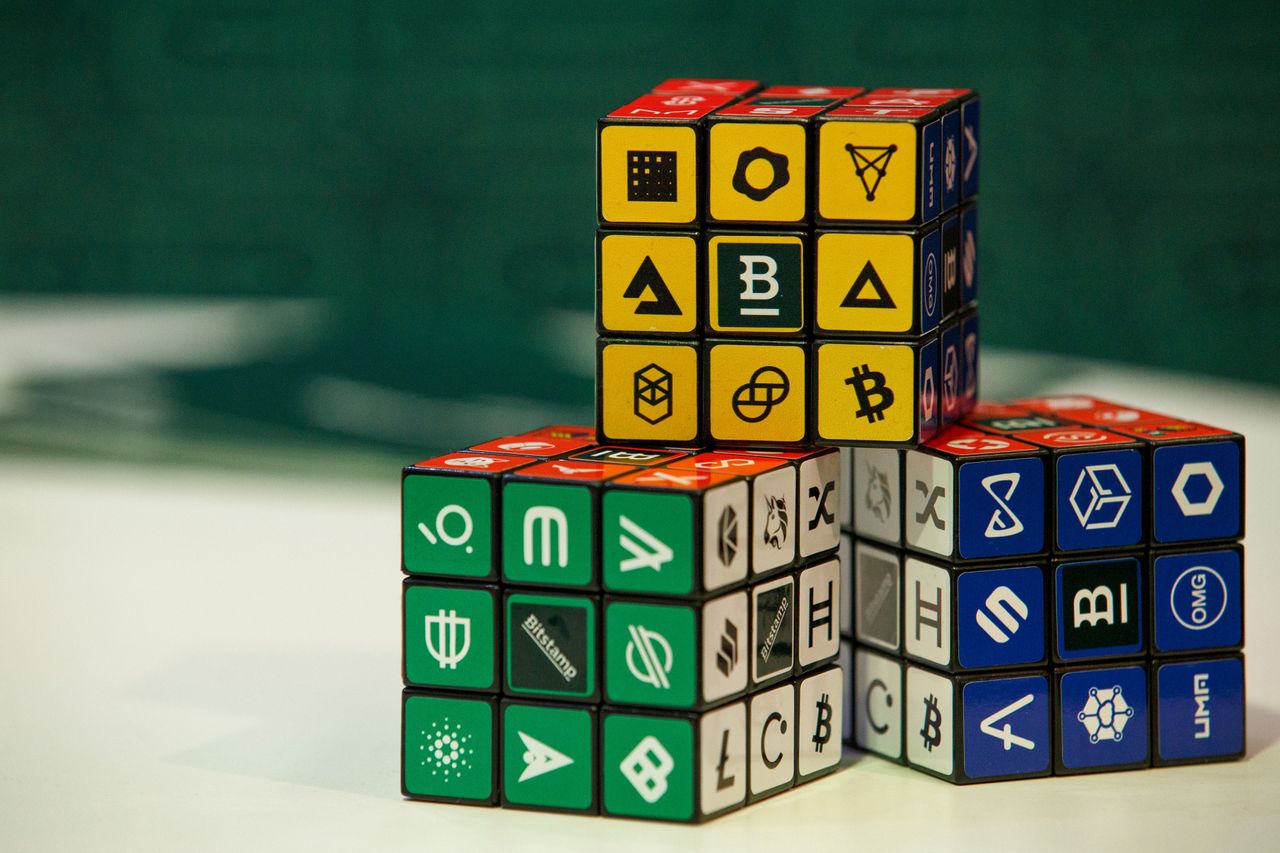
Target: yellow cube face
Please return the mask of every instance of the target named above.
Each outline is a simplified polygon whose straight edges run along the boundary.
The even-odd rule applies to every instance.
[[[916,242],[909,234],[848,233],[822,233],[817,239],[815,317],[819,331],[841,332],[906,333],[912,330],[917,313]],[[926,297],[938,301],[936,276]]]
[[[818,173],[817,210],[820,217],[827,220],[844,221],[907,222],[916,215],[920,189],[917,171],[918,127],[905,122],[848,121],[823,122],[818,130]]]
[[[806,439],[807,392],[806,375],[807,347],[800,345],[784,345],[715,343],[709,347],[707,373],[710,437],[715,441],[735,441],[773,443],[796,443]]]
[[[724,222],[761,222],[794,223],[803,222],[807,216],[807,135],[804,126],[798,124],[733,122],[712,123],[709,132],[709,212],[712,219]]]
[[[698,242],[693,236],[662,234],[605,234],[599,242],[599,306],[601,327],[608,332],[627,333],[688,334],[695,332],[699,321],[697,292],[698,266]]]
[[[601,130],[599,136],[599,187],[601,216],[606,222],[687,225],[695,223],[698,217],[697,156],[697,137],[693,128],[684,126],[609,125]]]
[[[844,442],[906,442],[914,437],[916,430],[916,352],[911,346],[902,344],[822,343],[818,345],[816,376],[817,388],[817,439]]]
[[[598,374],[599,425],[603,437],[611,441],[656,441],[689,442],[697,439],[699,422],[699,363],[697,346],[690,344],[667,344],[608,342],[601,346]]]

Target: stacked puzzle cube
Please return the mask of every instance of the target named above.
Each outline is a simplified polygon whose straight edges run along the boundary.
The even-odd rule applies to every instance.
[[[1238,757],[1243,749],[1242,571],[1243,439],[1232,433],[1086,398],[1032,400],[1000,407],[977,403],[976,208],[979,100],[971,90],[773,87],[733,80],[670,80],[601,119],[598,129],[597,342],[596,426],[557,426],[486,441],[403,469],[403,644],[402,790],[409,798],[682,822],[704,821],[826,775],[839,765],[842,740],[959,783]]]
[[[1089,397],[1028,399],[1009,406],[980,404],[965,421],[913,450],[855,448],[846,455],[851,514],[842,556],[851,594],[853,741],[862,748],[958,783],[1095,772],[1239,758],[1244,752],[1243,578],[1244,444],[1240,434]]]
[[[839,444],[913,445],[960,418],[975,400],[978,350],[976,241],[979,101],[971,90],[770,87],[744,81],[672,80],[601,118],[598,135],[597,363],[597,424],[604,440],[680,445]]]
[[[846,677],[834,662],[839,654],[839,457],[836,448],[814,448],[763,455],[597,446],[590,428],[554,427],[497,440],[408,466],[403,478],[404,680],[402,788],[407,796],[433,800],[692,822],[724,813],[833,771],[841,758]]]

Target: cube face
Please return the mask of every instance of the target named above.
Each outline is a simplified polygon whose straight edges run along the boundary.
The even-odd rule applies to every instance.
[[[817,128],[817,184],[816,217],[824,222],[922,223],[934,219],[941,210],[940,174],[941,123],[931,109],[901,111],[895,117],[907,120],[885,120],[883,109],[849,105],[825,113]],[[912,120],[924,120],[923,126]]]
[[[802,443],[808,434],[807,348],[802,345],[708,342],[705,362],[709,435],[715,442],[729,444],[739,442]]]
[[[796,774],[798,782],[807,781],[835,770],[841,758],[840,742],[849,708],[845,701],[847,670],[837,666],[828,668],[800,680],[796,688],[797,705],[796,754]]]
[[[697,767],[695,745],[695,722],[689,718],[619,713],[604,711],[602,725],[602,802],[605,813],[609,815],[675,821],[694,820],[697,785]]]
[[[834,450],[827,450],[802,461],[799,466],[799,485],[798,504],[805,510],[799,525],[798,554],[801,560],[834,550],[838,544],[842,497],[839,453]]]
[[[690,708],[698,702],[698,643],[697,614],[692,607],[613,601],[605,605],[605,695],[609,702],[632,705]]]
[[[497,779],[498,755],[495,747],[497,715],[495,700],[415,694],[406,690],[402,702],[402,732],[401,775],[402,793],[411,798],[448,802],[490,805],[497,801]]]
[[[508,481],[502,489],[502,555],[503,579],[510,582],[557,586],[592,587],[596,580],[596,511],[594,490],[588,486],[556,483]]]
[[[499,688],[497,663],[499,650],[498,596],[497,587],[448,586],[410,581],[405,583],[403,598],[403,642],[404,680],[407,685],[448,689],[497,692]]]
[[[602,340],[599,347],[597,381],[597,420],[603,438],[608,441],[644,442],[693,442],[698,438],[700,423],[699,354],[697,346],[670,342],[627,342]]]
[[[699,284],[701,276],[700,246],[697,238],[691,234],[601,231],[597,246],[597,324],[599,333],[611,335],[652,335],[693,336],[700,325]]]
[[[707,334],[760,336],[801,335],[806,327],[808,282],[807,237],[802,234],[735,233],[711,233],[707,241],[708,298],[706,328]]]
[[[969,307],[976,304],[978,296],[979,268],[978,261],[978,208],[976,204],[968,204],[960,210],[960,266],[961,302],[963,307]]]
[[[748,741],[750,752],[749,801],[755,801],[789,788],[795,783],[797,738],[795,687],[789,683],[752,696],[749,701],[749,722]]]
[[[408,474],[403,481],[403,561],[405,570],[412,574],[433,575],[480,579],[494,577],[495,527],[493,517],[496,504],[494,483],[489,478],[431,474]]]
[[[815,291],[815,324],[817,334],[833,336],[922,335],[936,329],[943,314],[943,273],[941,231],[936,230],[899,233],[822,231],[816,238]]]
[[[1152,653],[1163,654],[1238,648],[1243,642],[1243,563],[1241,549],[1229,548],[1177,554],[1157,554],[1152,557]]]
[[[854,546],[853,582],[854,586],[853,600],[855,637],[858,641],[892,653],[897,653],[901,646],[902,561],[899,553],[858,541]]]
[[[1058,563],[1054,567],[1056,639],[1055,655],[1061,661],[1140,655],[1145,650],[1144,565],[1137,557],[1117,556],[1086,561]]]
[[[965,559],[981,559],[1043,553],[1046,549],[1046,491],[1045,460],[1041,455],[1019,457],[1010,456],[988,461],[968,461],[960,463],[958,475],[958,543],[960,556]]]
[[[795,595],[796,585],[794,577],[785,576],[753,586],[751,591],[750,614],[752,621],[752,650],[750,670],[751,682],[758,686],[768,684],[790,676],[795,666],[796,606]]]
[[[904,665],[900,660],[884,656],[860,647],[854,653],[853,703],[854,707],[853,739],[857,746],[894,761],[905,762],[903,713],[904,705]]]
[[[1158,662],[1154,664],[1156,735],[1154,739],[1155,762],[1159,764],[1195,763],[1243,757],[1245,747],[1245,687],[1243,658],[1234,656],[1212,659],[1181,662]]]
[[[1057,749],[1056,772],[1062,774],[1138,768],[1150,766],[1150,721],[1147,669],[1141,664],[1059,671],[1055,676]]]
[[[798,601],[799,611],[796,649],[797,665],[806,670],[833,660],[839,652],[839,627],[838,608],[841,597],[839,560],[831,559],[801,570],[798,574]]]
[[[931,339],[920,343],[851,343],[820,341],[815,344],[813,381],[816,392],[816,435],[820,441],[838,443],[909,444],[931,434],[937,425],[936,341]]]
[[[962,139],[961,156],[961,177],[960,194],[962,199],[970,199],[977,195],[979,179],[979,151],[980,99],[976,96],[962,103],[961,112],[961,135]]]
[[[905,732],[907,761],[912,766],[949,778],[955,776],[956,713],[955,682],[949,677],[912,666],[906,668],[905,687]]]
[[[796,554],[797,529],[801,524],[797,503],[798,471],[793,465],[783,465],[772,470],[757,474],[751,480],[752,528],[752,575],[762,575],[794,565]]]
[[[808,217],[808,136],[804,123],[779,121],[719,120],[713,118],[708,129],[708,219],[712,221],[747,223],[803,223]],[[752,112],[751,101],[721,111],[717,116]],[[770,104],[762,104],[754,108],[767,116],[784,108]]]
[[[738,702],[703,714],[699,721],[698,735],[699,741],[699,795],[698,812],[704,817],[728,811],[745,803],[747,795],[748,761],[747,730],[747,708],[745,702]]]
[[[512,807],[585,813],[597,811],[596,757],[597,713],[589,708],[513,702],[504,702],[501,709],[502,768],[502,803]]]
[[[901,544],[903,527],[902,454],[893,448],[868,448],[858,447],[851,450],[851,470],[852,491],[849,500],[852,505],[853,530],[860,536],[896,545]],[[932,511],[936,508],[931,507],[924,520],[931,522]],[[943,499],[944,495],[939,494],[935,501]]]
[[[1009,678],[991,678],[964,682],[961,691],[961,712],[963,719],[963,772],[968,779],[983,780],[1049,775],[1053,761],[1051,730],[1053,717],[1049,679],[1043,675],[1035,674]]]
[[[1241,444],[1230,440],[1156,446],[1152,452],[1153,501],[1153,537],[1159,543],[1235,538],[1243,534],[1243,493]]]
[[[507,595],[504,605],[505,667],[504,692],[509,695],[553,697],[565,700],[592,701],[600,695],[597,661],[598,634],[596,601],[586,597],[516,593]]]
[[[960,573],[956,578],[957,615],[956,620],[958,664],[966,669],[1015,667],[1042,664],[1049,658],[1047,646],[1049,603],[1043,568],[1035,565],[1004,568],[977,569]]]
[[[1055,525],[1056,547],[1063,551],[1091,550],[1135,546],[1144,540],[1143,455],[1136,449],[1059,454],[1055,460]]]

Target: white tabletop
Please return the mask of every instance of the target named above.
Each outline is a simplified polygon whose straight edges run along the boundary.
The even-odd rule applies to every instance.
[[[698,828],[404,802],[398,792],[399,674],[398,472],[391,466],[380,480],[310,474],[287,476],[0,456],[0,850],[405,850],[459,853],[480,848],[531,851],[696,849],[806,850],[819,843],[838,849],[1004,849],[1040,847],[1077,851],[1274,848],[1280,833],[1280,632],[1269,605],[1280,600],[1280,528],[1268,514],[1280,505],[1280,395],[1274,391],[1114,369],[1095,369],[1038,388],[1089,392],[1238,429],[1248,436],[1248,759],[1230,764],[956,787],[871,757],[848,756],[849,766],[832,777]]]

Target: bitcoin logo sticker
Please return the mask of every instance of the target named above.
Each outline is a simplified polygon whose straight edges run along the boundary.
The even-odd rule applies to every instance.
[[[792,442],[804,440],[807,433],[806,412],[805,353],[802,345],[717,344],[710,349],[707,371],[711,435],[718,440]]]
[[[818,398],[817,407],[817,431],[821,439],[838,441],[901,442],[911,440],[914,435],[916,410],[915,375],[916,351],[908,345],[892,344],[881,345],[828,343],[819,345],[817,365]]]

